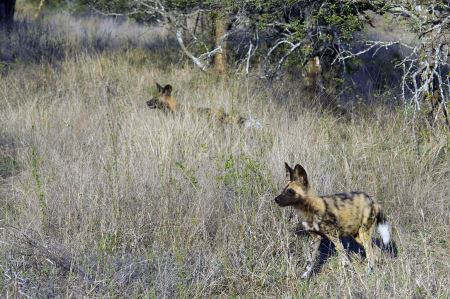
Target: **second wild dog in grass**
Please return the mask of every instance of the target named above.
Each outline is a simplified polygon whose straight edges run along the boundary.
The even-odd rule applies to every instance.
[[[158,92],[158,96],[153,98],[152,99],[147,101],[146,104],[152,109],[156,109],[161,110],[167,113],[171,112],[172,113],[178,110],[179,106],[176,100],[171,94],[173,89],[171,85],[167,85],[163,87],[158,83],[156,83],[157,88]]]
[[[289,181],[281,193],[274,200],[280,207],[291,206],[298,212],[303,221],[302,222],[303,229],[310,233],[313,241],[313,248],[309,257],[306,271],[302,274],[302,278],[308,277],[317,270],[318,262],[318,248],[321,238],[327,238],[334,244],[339,255],[346,260],[345,251],[339,238],[346,237],[353,237],[365,250],[370,267],[372,267],[375,261],[374,251],[372,243],[372,236],[376,226],[385,246],[388,244],[390,239],[389,227],[382,209],[380,205],[372,198],[363,192],[357,192],[343,193],[326,196],[318,196],[310,186],[305,169],[301,165],[297,164],[293,169],[285,162],[286,175]]]
[[[163,87],[160,84],[156,83],[157,88],[158,92],[158,96],[151,99],[146,102],[148,106],[152,109],[158,109],[163,111],[167,113],[175,113],[180,111],[180,106],[176,99],[171,95],[173,89],[171,85],[167,85]],[[233,117],[227,113],[225,111],[223,108],[217,109],[202,107],[186,107],[186,111],[190,113],[201,115],[206,117],[209,119],[216,120],[222,123],[227,123],[234,120],[240,125],[243,125],[247,123],[247,119],[239,115],[237,117]]]

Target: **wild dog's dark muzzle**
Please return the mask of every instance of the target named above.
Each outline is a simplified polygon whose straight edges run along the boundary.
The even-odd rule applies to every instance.
[[[281,196],[277,196],[277,198],[276,196],[274,200],[278,205],[283,206],[282,199],[282,197]]]
[[[146,103],[148,107],[152,109],[156,109],[158,106],[158,100],[156,99],[150,99],[152,100],[148,100]]]

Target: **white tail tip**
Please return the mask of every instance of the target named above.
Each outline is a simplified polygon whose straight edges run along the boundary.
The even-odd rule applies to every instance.
[[[250,128],[261,129],[262,127],[261,123],[258,121],[252,119],[245,121],[245,126],[246,128]]]
[[[384,246],[388,244],[390,240],[390,236],[389,225],[386,223],[381,223],[383,224],[379,224],[377,228],[379,233],[380,233]]]

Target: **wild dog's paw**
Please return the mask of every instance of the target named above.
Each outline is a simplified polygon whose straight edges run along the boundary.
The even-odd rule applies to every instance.
[[[374,264],[370,262],[368,262],[367,267],[367,273],[371,273],[374,272],[374,268],[375,268]]]
[[[311,274],[311,271],[307,271],[309,270],[305,271],[301,276],[301,279],[306,279],[310,278]]]
[[[306,267],[306,271],[301,275],[301,279],[307,279],[311,277],[312,273],[313,266],[311,265],[309,265]]]
[[[341,260],[341,264],[343,268],[347,268],[351,266],[352,264],[349,258],[345,255],[344,255],[339,259]]]

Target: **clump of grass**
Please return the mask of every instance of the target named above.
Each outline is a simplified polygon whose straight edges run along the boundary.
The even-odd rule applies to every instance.
[[[438,130],[423,143],[421,154],[417,159],[410,125],[400,112],[374,107],[371,114],[345,121],[312,108],[293,91],[278,99],[272,96],[279,93],[259,82],[238,78],[218,81],[187,66],[159,67],[159,62],[148,60],[148,67],[139,67],[129,62],[145,54],[140,50],[129,50],[91,55],[87,53],[64,57],[57,68],[47,64],[15,66],[0,83],[0,121],[1,135],[12,137],[17,146],[15,158],[21,171],[9,174],[8,195],[2,200],[18,207],[15,216],[2,223],[1,264],[3,294],[24,294],[32,297],[71,294],[81,297],[311,297],[438,297],[447,297],[450,290],[448,284],[449,186],[448,181],[450,165],[447,136]],[[320,274],[308,282],[298,278],[304,267],[307,242],[293,233],[298,221],[289,210],[279,209],[272,200],[282,186],[284,178],[283,161],[304,164],[318,193],[363,190],[374,196],[383,204],[393,228],[393,236],[400,254],[395,260],[385,256],[373,273],[367,273],[363,263],[356,262],[348,269],[342,269],[336,257],[327,263]],[[174,85],[174,96],[181,102],[196,106],[221,107],[254,117],[264,125],[261,129],[242,128],[235,124],[223,125],[192,114],[170,115],[147,109],[145,104],[155,80]],[[45,209],[48,227],[42,226]]]
[[[19,164],[16,158],[14,149],[14,145],[12,141],[7,138],[2,138],[0,141],[0,177],[5,178],[15,174],[19,171]]]

